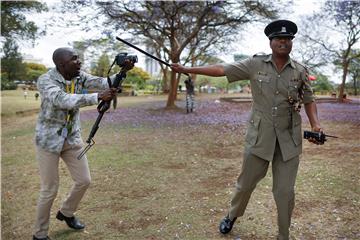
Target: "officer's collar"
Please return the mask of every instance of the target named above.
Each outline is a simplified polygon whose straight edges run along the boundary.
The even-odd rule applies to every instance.
[[[288,61],[286,62],[285,66],[289,64],[291,67],[295,69],[296,68],[295,64],[291,58],[289,57]],[[272,54],[269,54],[264,60],[264,62],[272,62]]]
[[[296,68],[295,64],[291,58],[289,57],[288,63],[286,64],[290,63],[290,66],[295,69]]]
[[[270,54],[263,60],[266,62],[271,62],[272,58],[272,54]]]

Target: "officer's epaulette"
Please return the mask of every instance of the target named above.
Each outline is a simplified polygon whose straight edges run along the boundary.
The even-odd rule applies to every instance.
[[[261,53],[257,53],[252,56],[255,57],[266,57],[270,55],[263,52],[259,52]]]
[[[291,60],[295,63],[293,64],[297,64],[304,68],[306,71],[309,71],[309,68],[305,65],[304,64],[297,61],[293,59]]]

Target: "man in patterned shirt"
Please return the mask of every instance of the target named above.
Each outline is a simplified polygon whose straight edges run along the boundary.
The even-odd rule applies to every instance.
[[[70,228],[77,230],[83,229],[86,226],[80,222],[74,215],[79,203],[89,186],[91,179],[88,165],[88,161],[85,155],[78,161],[77,157],[82,150],[82,141],[80,133],[80,127],[79,108],[86,106],[98,104],[101,101],[111,101],[116,95],[117,89],[113,88],[109,89],[107,79],[90,75],[80,71],[81,63],[78,56],[74,50],[70,48],[57,48],[53,54],[53,61],[56,67],[39,77],[37,85],[41,98],[41,106],[36,127],[35,139],[41,184],[41,188],[37,206],[37,214],[34,232],[33,239],[49,239],[48,234],[50,214],[51,207],[57,194],[59,183],[59,170],[58,172],[59,159],[62,158],[67,166],[73,180],[74,184],[69,194],[63,203],[56,216],[58,220],[65,221]],[[97,93],[83,94],[83,88],[99,89],[103,91]],[[127,62],[128,69],[133,68],[133,63]]]
[[[301,103],[304,104],[306,113],[313,131],[318,132],[322,131],[317,114],[317,109],[314,96],[309,82],[307,69],[289,57],[292,47],[292,40],[297,31],[296,23],[286,20],[276,20],[268,25],[264,31],[270,42],[271,54],[267,55],[263,54],[254,56],[239,62],[231,64],[222,64],[198,67],[185,67],[177,63],[172,64],[172,69],[177,72],[199,74],[213,76],[226,76],[229,82],[250,79],[253,102],[244,145],[244,153],[242,169],[237,181],[235,190],[227,216],[220,222],[219,231],[223,234],[229,233],[238,217],[243,216],[251,195],[259,181],[264,178],[271,161],[273,177],[273,193],[278,212],[278,225],[279,229],[278,240],[289,240],[289,230],[295,197],[294,188],[299,162],[299,156],[302,150],[301,117],[299,113]],[[309,139],[311,143],[322,144],[313,139]]]

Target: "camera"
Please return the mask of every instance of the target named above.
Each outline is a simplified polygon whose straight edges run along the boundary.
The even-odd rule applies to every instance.
[[[124,64],[126,60],[129,60],[130,62],[135,63],[139,60],[138,59],[136,55],[129,55],[126,53],[118,53],[120,54],[116,55],[115,60],[116,64],[121,67],[123,67]]]

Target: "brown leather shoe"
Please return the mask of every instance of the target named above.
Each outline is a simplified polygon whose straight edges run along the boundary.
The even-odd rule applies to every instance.
[[[56,218],[61,221],[65,221],[68,226],[69,227],[76,230],[80,230],[85,228],[85,225],[80,222],[77,218],[73,216],[74,217],[67,217],[64,215],[59,211],[57,212]]]

